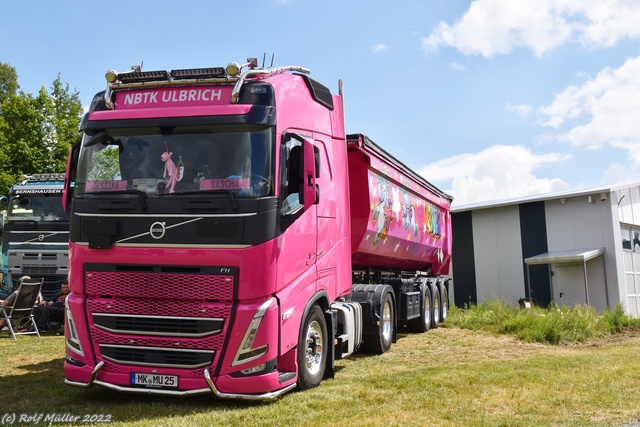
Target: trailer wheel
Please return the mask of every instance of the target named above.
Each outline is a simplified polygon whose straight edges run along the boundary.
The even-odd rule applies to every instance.
[[[440,312],[441,303],[439,286],[435,285],[433,291],[433,296],[432,325],[432,329],[438,328],[440,320],[440,316],[441,310]]]
[[[429,286],[425,284],[422,288],[421,299],[421,310],[420,317],[412,320],[409,324],[412,331],[419,333],[427,332],[431,328],[431,324],[433,304],[432,294]]]
[[[381,315],[379,321],[379,327],[378,334],[374,335],[368,335],[365,337],[363,345],[366,352],[376,354],[381,354],[389,351],[394,338],[395,324],[395,315],[393,299],[390,292],[386,292],[382,300],[381,309]]]
[[[441,291],[441,298],[440,319],[440,323],[445,322],[447,321],[448,315],[449,304],[448,293],[446,286],[442,286]]]
[[[326,363],[327,355],[326,351],[331,351],[330,345],[327,341],[327,330],[326,321],[322,310],[319,306],[315,305],[310,311],[307,316],[301,333],[299,338],[297,358],[298,370],[298,387],[302,390],[304,390],[318,386],[323,379]]]

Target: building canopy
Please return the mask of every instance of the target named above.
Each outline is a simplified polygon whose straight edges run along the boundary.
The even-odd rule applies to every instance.
[[[570,250],[546,252],[532,257],[527,258],[524,260],[526,264],[540,264],[563,263],[583,263],[604,254],[606,248],[602,247],[595,249],[588,249]]]
[[[528,298],[531,298],[529,265],[545,264],[574,263],[580,263],[583,267],[585,293],[587,305],[590,305],[586,262],[603,255],[605,251],[604,247],[593,249],[586,249],[570,250],[546,252],[535,256],[526,258],[524,261],[527,266],[528,287],[527,285]],[[607,307],[609,307],[608,286],[605,272],[604,277],[605,291],[607,303]],[[603,268],[605,268],[604,257],[602,257],[603,263]],[[551,294],[553,297],[553,289],[551,289]]]

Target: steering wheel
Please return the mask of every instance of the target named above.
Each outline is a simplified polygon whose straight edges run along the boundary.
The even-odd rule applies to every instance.
[[[259,197],[264,196],[268,194],[270,189],[270,180],[263,176],[255,174],[252,174],[251,179],[251,187],[255,195]]]

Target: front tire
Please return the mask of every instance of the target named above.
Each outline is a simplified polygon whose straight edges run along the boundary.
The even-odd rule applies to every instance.
[[[323,311],[319,306],[315,305],[309,312],[306,318],[299,338],[297,355],[298,373],[298,387],[302,390],[308,389],[318,386],[324,376],[327,357],[327,351],[330,351],[331,347],[327,340],[328,336],[326,322]]]

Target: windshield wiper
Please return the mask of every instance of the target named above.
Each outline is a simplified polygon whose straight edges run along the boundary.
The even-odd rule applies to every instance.
[[[100,195],[112,195],[127,194],[131,194],[138,195],[139,204],[142,211],[146,211],[147,209],[146,200],[148,197],[146,192],[139,190],[133,189],[128,190],[123,190],[115,192],[86,192],[83,194]]]
[[[238,211],[238,206],[232,191],[231,190],[215,189],[209,190],[200,190],[184,192],[177,193],[173,193],[175,196],[176,194],[183,195],[201,195],[205,193],[207,194],[220,193],[227,194],[231,202],[232,208],[234,211]]]

